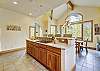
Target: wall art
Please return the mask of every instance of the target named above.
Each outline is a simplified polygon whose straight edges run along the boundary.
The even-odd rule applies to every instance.
[[[6,27],[7,30],[16,31],[21,31],[21,26],[15,25],[7,25],[7,29]]]
[[[96,35],[100,35],[100,24],[94,24],[95,34]]]

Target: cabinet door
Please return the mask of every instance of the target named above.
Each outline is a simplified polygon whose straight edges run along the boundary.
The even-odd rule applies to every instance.
[[[61,71],[61,55],[48,51],[47,54],[47,66],[49,67],[50,71]]]
[[[27,53],[29,53],[29,41],[26,41],[26,45],[27,43],[26,48]]]
[[[30,42],[28,40],[27,43],[27,53],[31,55],[32,55],[32,47]]]
[[[47,53],[46,49],[44,49],[40,47],[39,50],[39,61],[46,66],[47,64]]]
[[[32,45],[32,55],[35,59],[35,45]]]
[[[39,49],[36,45],[34,48],[34,56],[38,61],[39,53]]]
[[[29,54],[32,55],[32,44],[30,42],[29,49]]]

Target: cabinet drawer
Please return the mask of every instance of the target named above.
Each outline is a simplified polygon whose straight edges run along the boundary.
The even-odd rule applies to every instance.
[[[52,46],[47,46],[46,50],[47,49],[49,51],[51,51],[58,54],[61,54],[61,49],[60,48],[50,47]]]

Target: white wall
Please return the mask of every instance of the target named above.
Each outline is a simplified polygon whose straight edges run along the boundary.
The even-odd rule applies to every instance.
[[[14,48],[18,48],[25,47],[25,43],[27,37],[28,39],[29,33],[29,27],[32,23],[33,22],[33,18],[28,16],[23,15],[9,10],[7,10],[0,8],[0,22],[1,36],[0,34],[1,38],[0,40],[1,44],[1,50],[5,50]],[[14,25],[12,24],[16,25],[20,25],[22,30],[20,31],[7,31],[6,29],[7,25]]]
[[[1,38],[1,25],[0,27],[0,40]],[[1,40],[0,42],[0,52],[1,50]]]

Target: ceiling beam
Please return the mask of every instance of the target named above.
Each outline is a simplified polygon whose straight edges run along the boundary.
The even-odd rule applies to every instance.
[[[70,1],[67,2],[68,7],[72,10],[74,10],[74,4]]]

